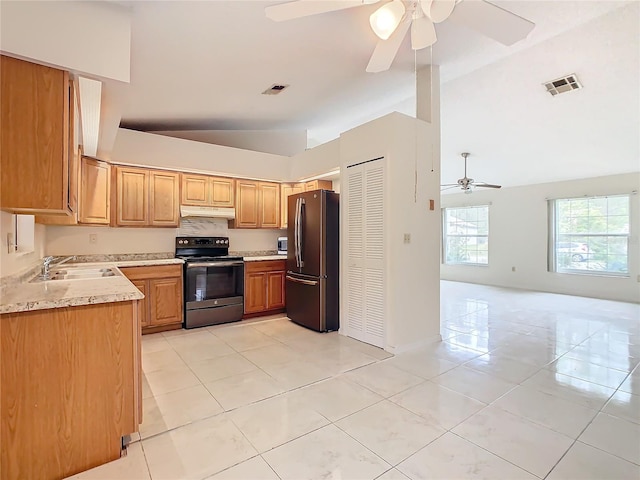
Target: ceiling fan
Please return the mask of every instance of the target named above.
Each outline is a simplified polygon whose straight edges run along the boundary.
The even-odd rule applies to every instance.
[[[501,185],[490,184],[482,182],[477,183],[471,178],[467,178],[467,159],[470,154],[466,152],[460,154],[464,159],[464,177],[460,179],[454,184],[445,184],[441,185],[441,191],[447,190],[453,188],[460,187],[466,193],[472,193],[472,189],[476,187],[497,189],[501,188]]]
[[[475,30],[507,46],[525,38],[534,27],[534,23],[484,0],[386,0],[370,17],[370,25],[376,35],[380,38],[365,71],[374,73],[384,71],[389,69],[398,51],[406,33],[411,27],[411,45],[414,50],[422,49],[434,44],[437,39],[434,24],[442,22],[448,19],[458,24]],[[285,3],[267,6],[265,10],[266,16],[275,21],[283,21],[380,2],[382,0],[298,0]]]

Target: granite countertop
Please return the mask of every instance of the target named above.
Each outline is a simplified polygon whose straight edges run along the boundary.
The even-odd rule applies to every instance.
[[[75,306],[138,300],[145,297],[116,267],[117,275],[110,277],[101,277],[92,279],[52,280],[32,283],[28,281],[9,285],[3,288],[1,294],[0,314]]]
[[[74,306],[127,301],[143,299],[144,295],[116,268],[117,275],[112,277],[102,277],[90,279],[58,280],[30,283],[41,268],[37,265],[29,271],[18,275],[13,279],[6,279],[0,291],[0,314]],[[136,254],[79,256],[77,262],[69,262],[59,267],[53,266],[51,271],[69,269],[76,267],[113,267],[152,266],[182,264],[183,260],[171,257],[167,254]]]
[[[280,260],[285,260],[287,259],[287,255],[281,254],[280,255],[276,254],[274,255],[251,256],[244,256],[243,258],[245,262],[257,261]]]

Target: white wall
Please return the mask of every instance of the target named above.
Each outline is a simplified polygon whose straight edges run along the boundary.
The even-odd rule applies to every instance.
[[[291,158],[290,173],[288,177],[294,181],[326,173],[340,168],[340,139],[336,139],[303,152]]]
[[[3,1],[0,7],[0,49],[14,55],[74,71],[125,82],[129,82],[130,74],[130,49],[131,23],[129,9],[120,5],[104,2],[40,1]]]
[[[6,212],[0,211],[0,276],[3,277],[19,273],[33,266],[44,256],[46,239],[46,231],[44,226],[36,224],[34,232],[34,248],[33,252],[27,253],[20,253],[16,252],[8,253],[7,240],[7,233],[13,233],[13,215]]]
[[[546,199],[629,193],[640,190],[640,173],[541,184],[493,190],[477,190],[470,194],[442,195],[442,207],[478,205],[490,203],[489,212],[489,267],[441,265],[441,275],[443,279],[610,299],[635,302],[640,302],[640,285],[638,276],[640,272],[640,208],[638,195],[631,195],[631,237],[629,255],[629,278],[553,273],[547,271],[548,214]],[[512,267],[516,267],[516,271],[512,273]]]
[[[258,179],[281,181],[289,178],[290,162],[289,157],[234,148],[124,129],[119,128],[110,160],[116,162],[177,169],[183,171],[197,171],[216,174]]]
[[[155,131],[150,133],[225,146],[260,152],[269,153],[278,155],[291,156],[301,153],[306,149],[307,141],[307,130],[284,131],[258,130],[185,130],[183,131]]]
[[[384,156],[387,170],[387,181],[385,213],[386,235],[387,300],[386,349],[395,352],[440,339],[439,248],[440,237],[439,192],[439,157],[434,147],[433,127],[428,123],[397,113],[393,113],[343,133],[340,138],[340,156],[343,170],[349,165]],[[343,197],[341,202],[343,234],[347,199]],[[343,254],[341,276],[347,270],[346,255]],[[404,243],[404,233],[410,234],[411,240],[409,244]],[[434,211],[429,211],[429,199],[434,199]],[[342,319],[346,319],[344,303],[342,309]],[[346,295],[343,289],[341,296],[343,303]]]

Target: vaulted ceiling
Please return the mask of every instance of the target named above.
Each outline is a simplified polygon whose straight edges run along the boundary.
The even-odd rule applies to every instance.
[[[437,25],[438,43],[414,56],[407,38],[389,72],[371,74],[364,71],[377,40],[368,25],[368,17],[378,5],[364,5],[356,8],[278,23],[265,18],[264,6],[280,2],[237,0],[196,2],[177,1],[119,2],[132,10],[131,84],[105,84],[105,109],[121,116],[123,126],[144,130],[308,130],[311,145],[331,140],[347,129],[393,110],[414,113],[416,67],[432,63],[441,65],[442,95],[442,178],[447,181],[461,177],[460,151],[471,151],[470,168],[477,169],[476,178],[510,185],[638,170],[639,151],[637,134],[639,127],[640,11],[638,2],[584,1],[499,1],[493,2],[536,23],[536,27],[527,39],[508,48],[472,31],[447,22]],[[577,73],[586,88],[552,98],[541,83],[572,72]],[[260,94],[275,82],[291,85],[277,97]]]

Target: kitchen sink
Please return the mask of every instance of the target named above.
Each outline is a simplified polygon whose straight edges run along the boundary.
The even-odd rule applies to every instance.
[[[52,270],[47,278],[40,276],[35,277],[32,282],[52,281],[59,280],[86,280],[113,277],[119,274],[112,267],[103,268],[94,268],[72,267],[61,270]]]

